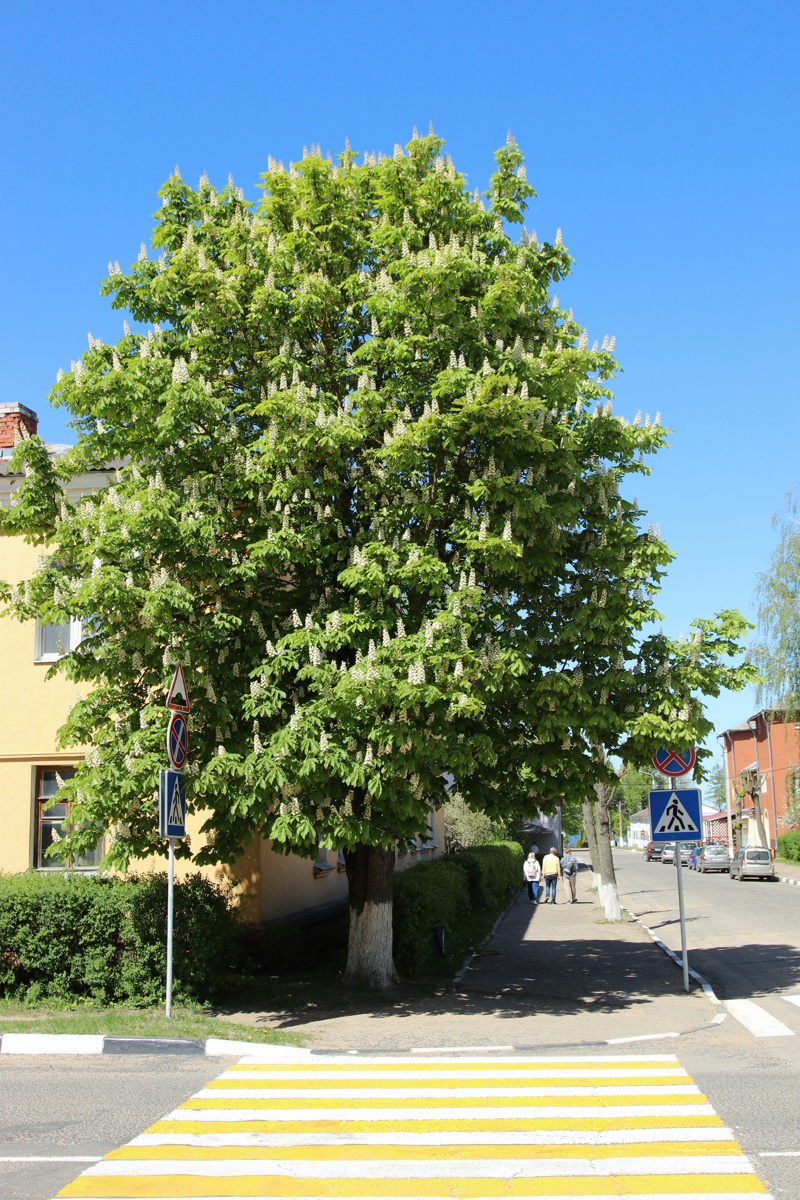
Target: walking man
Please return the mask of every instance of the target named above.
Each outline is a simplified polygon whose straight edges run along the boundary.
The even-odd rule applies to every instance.
[[[578,861],[568,848],[560,860],[561,873],[566,883],[569,895],[569,903],[577,903],[576,886],[578,867]]]
[[[556,903],[557,882],[561,875],[561,868],[556,847],[552,847],[545,856],[542,865],[542,873],[544,880],[546,893],[544,903]]]

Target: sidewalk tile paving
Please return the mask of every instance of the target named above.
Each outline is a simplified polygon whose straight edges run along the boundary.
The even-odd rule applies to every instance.
[[[244,1058],[140,1136],[91,1167],[58,1194],[64,1200],[112,1200],[245,1197],[305,1200],[354,1197],[360,1200],[480,1200],[570,1197],[698,1197],[765,1196],[765,1190],[733,1136],[674,1055],[617,1055],[414,1058],[386,1055],[356,1058],[343,1054],[318,1060],[272,1061],[256,1056]]]

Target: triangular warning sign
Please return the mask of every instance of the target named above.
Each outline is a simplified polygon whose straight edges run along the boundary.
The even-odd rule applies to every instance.
[[[185,819],[181,798],[180,777],[175,777],[173,785],[172,794],[169,805],[167,823],[171,827],[183,827]]]
[[[676,791],[670,794],[670,798],[653,833],[701,833],[694,820],[690,815],[679,798],[680,793]]]
[[[182,665],[180,662],[176,668],[166,701],[166,708],[187,714],[190,710],[190,704]]]

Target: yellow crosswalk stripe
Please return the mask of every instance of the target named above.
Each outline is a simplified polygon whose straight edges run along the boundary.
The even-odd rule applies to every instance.
[[[74,1197],[78,1200],[147,1200],[189,1198],[245,1197],[307,1198],[311,1200],[347,1200],[351,1197],[391,1200],[395,1197],[412,1198],[434,1197],[446,1200],[498,1200],[530,1197],[701,1196],[764,1195],[764,1189],[754,1178],[687,1174],[682,1176],[631,1176],[623,1178],[603,1179],[449,1180],[330,1180],[309,1182],[301,1179],[252,1177],[207,1180],[180,1176],[164,1176],[134,1180],[116,1179],[105,1181],[101,1191],[92,1186],[95,1181],[82,1177],[60,1193],[59,1197]]]
[[[231,1068],[131,1143],[111,1152],[58,1194],[65,1200],[224,1200],[231,1196],[274,1200],[510,1200],[624,1196],[630,1198],[765,1196],[765,1190],[734,1138],[674,1056],[597,1056],[537,1058],[396,1061],[389,1056],[363,1061],[343,1056],[293,1062],[242,1062]]]

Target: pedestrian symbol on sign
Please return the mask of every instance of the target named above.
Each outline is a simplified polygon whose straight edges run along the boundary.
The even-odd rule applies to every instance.
[[[178,782],[173,785],[172,794],[167,820],[167,825],[171,827],[183,827],[185,819],[181,798],[180,786]]]
[[[657,833],[673,833],[684,832],[699,833],[699,829],[681,802],[678,793],[673,793],[656,828]]]

